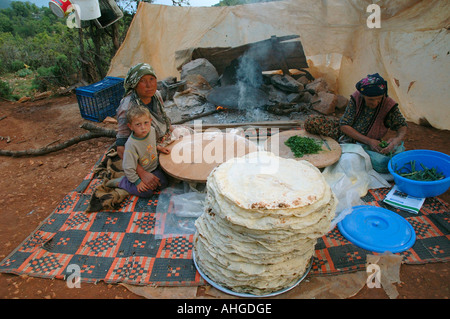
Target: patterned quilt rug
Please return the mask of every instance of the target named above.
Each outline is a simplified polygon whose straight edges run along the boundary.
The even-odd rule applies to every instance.
[[[445,262],[450,260],[450,207],[447,203],[436,197],[427,198],[418,214],[409,213],[392,207],[382,202],[391,188],[370,189],[368,194],[362,199],[366,204],[385,208],[397,213],[408,221],[414,229],[416,234],[416,240],[413,246],[409,249],[403,252],[395,254],[402,256],[404,264],[420,264],[434,262]],[[361,270],[365,270],[366,254],[377,254],[354,245],[344,238],[337,226],[331,231],[317,241],[313,266],[311,270],[311,275],[332,275]]]
[[[102,182],[91,171],[77,188],[65,196],[50,216],[18,247],[0,263],[0,272],[47,278],[65,279],[77,269],[82,282],[126,283],[136,285],[175,286],[194,286],[206,283],[196,270],[192,257],[193,233],[173,232],[171,225],[193,222],[185,220],[177,220],[171,205],[157,205],[161,194],[156,194],[153,198],[147,199],[130,196],[115,210],[87,214],[86,209],[93,191]],[[427,198],[419,214],[412,214],[394,209],[382,202],[390,188],[372,189],[363,199],[366,204],[384,207],[396,212],[407,219],[416,231],[416,241],[413,247],[401,254],[405,263],[410,264],[448,261],[450,257],[449,224],[449,205],[437,198]],[[332,231],[318,240],[310,274],[314,276],[335,275],[365,269],[366,255],[374,253],[355,246],[345,239],[336,226]]]

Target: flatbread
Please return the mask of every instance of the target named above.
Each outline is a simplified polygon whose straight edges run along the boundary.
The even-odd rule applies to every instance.
[[[319,170],[307,161],[298,161],[291,159],[284,159],[268,152],[254,152],[246,156],[229,160],[215,169],[209,177],[223,195],[240,207],[250,209],[280,209],[305,207],[322,198],[326,188],[326,183],[323,183],[324,179]],[[299,184],[299,180],[305,182]]]
[[[208,177],[206,188],[205,212],[196,220],[196,232],[194,238],[194,249],[197,265],[209,279],[235,292],[262,295],[281,290],[298,281],[306,270],[313,255],[317,239],[327,232],[336,209],[337,200],[319,170],[308,162],[281,158],[267,152],[255,152],[240,158],[230,159],[214,169]]]

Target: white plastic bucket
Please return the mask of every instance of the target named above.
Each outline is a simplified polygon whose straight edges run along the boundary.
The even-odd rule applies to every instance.
[[[91,20],[96,19],[101,16],[101,14],[98,0],[71,0],[74,8],[78,13],[79,15],[81,20]]]

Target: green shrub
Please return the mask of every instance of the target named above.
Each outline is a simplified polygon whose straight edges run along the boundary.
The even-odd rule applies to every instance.
[[[33,73],[30,69],[26,68],[24,68],[16,72],[16,75],[20,77],[25,77],[32,74]]]
[[[46,90],[61,86],[67,87],[73,84],[81,78],[89,82],[93,82],[104,76],[105,71],[116,51],[115,42],[111,41],[114,34],[114,41],[122,42],[127,33],[128,27],[134,15],[124,11],[124,17],[118,21],[114,27],[118,26],[118,33],[114,32],[111,26],[103,29],[96,28],[68,29],[64,20],[57,17],[49,7],[38,8],[35,4],[12,1],[11,6],[0,10],[0,74],[12,74],[21,80],[25,77],[27,81],[21,81],[29,84],[32,79],[27,74],[25,63],[33,70],[33,75],[37,75],[32,85],[32,89]],[[40,75],[36,70],[42,66]],[[15,93],[17,88],[11,85]]]
[[[16,72],[24,68],[24,62],[19,60],[15,60],[11,62],[10,67],[10,71],[12,72]]]
[[[71,82],[70,75],[76,72],[74,66],[70,63],[68,59],[64,54],[61,54],[56,57],[55,65],[48,67],[39,67],[37,70],[37,75],[33,81],[33,87],[40,91],[44,90],[48,90],[53,87],[63,87],[72,84]]]
[[[52,85],[55,81],[54,77],[55,68],[57,68],[53,66],[51,67],[40,67],[36,70],[37,74],[32,83],[33,87],[39,91],[46,91],[54,85]]]
[[[0,80],[0,97],[7,99],[11,98],[12,90],[10,86],[7,82]]]

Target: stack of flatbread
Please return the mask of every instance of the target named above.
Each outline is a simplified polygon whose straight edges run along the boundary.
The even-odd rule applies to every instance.
[[[314,253],[314,247],[318,238],[326,233],[334,216],[337,200],[319,170],[309,162],[281,158],[269,152],[254,152],[243,157],[230,159],[213,170],[207,179],[206,190],[205,212],[197,219],[194,246],[194,253],[197,266],[210,280],[223,287],[238,293],[265,295],[291,287],[303,276]]]

